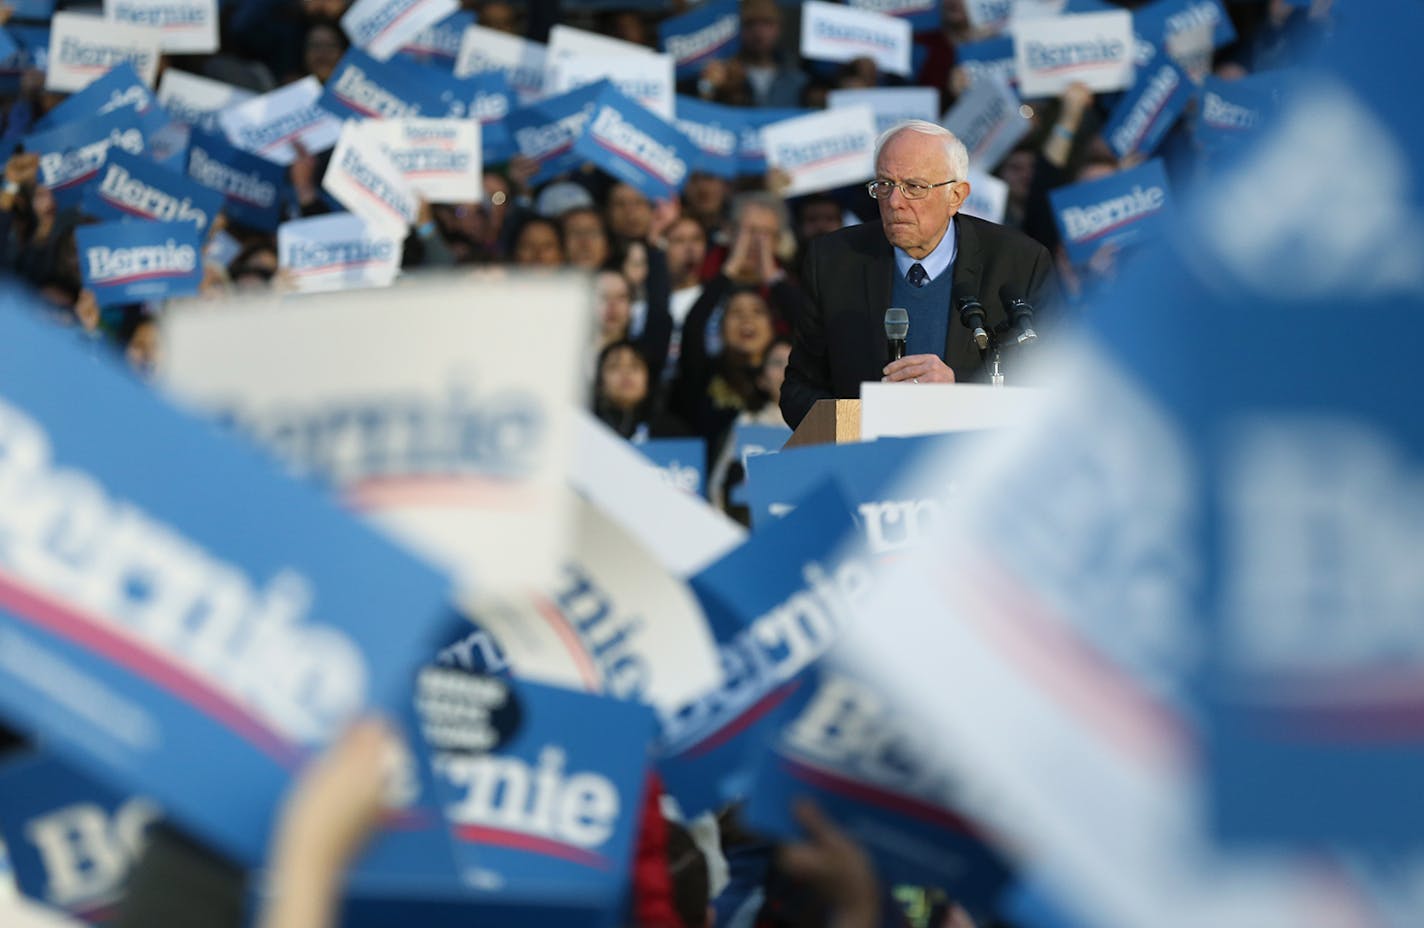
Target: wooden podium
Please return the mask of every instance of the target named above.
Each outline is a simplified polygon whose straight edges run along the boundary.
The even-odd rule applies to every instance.
[[[861,440],[861,401],[857,399],[822,399],[814,404],[783,447],[790,448],[824,444],[854,443]]]

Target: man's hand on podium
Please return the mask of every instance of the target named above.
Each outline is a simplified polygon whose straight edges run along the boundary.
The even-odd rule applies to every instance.
[[[952,383],[956,381],[953,371],[935,354],[919,354],[904,357],[890,363],[883,370],[883,382]]]

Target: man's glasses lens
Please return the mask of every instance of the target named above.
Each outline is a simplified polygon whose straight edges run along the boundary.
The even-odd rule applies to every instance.
[[[891,195],[897,184],[890,181],[880,180],[871,182],[866,186],[872,198],[879,199],[886,198]],[[903,195],[910,199],[919,199],[925,197],[931,188],[925,185],[907,183],[903,183],[898,185]]]

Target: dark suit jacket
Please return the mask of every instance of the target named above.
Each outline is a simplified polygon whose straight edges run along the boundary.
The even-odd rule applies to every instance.
[[[810,242],[802,271],[803,284],[812,304],[798,324],[779,404],[787,422],[794,428],[818,399],[859,397],[862,381],[879,381],[890,356],[884,332],[884,314],[890,299],[895,266],[894,253],[878,221],[824,235]],[[1025,298],[1039,311],[1058,301],[1050,254],[1043,246],[1013,229],[970,217],[956,214],[957,255],[953,268],[952,292],[944,359],[960,382],[988,378],[984,359],[954,307],[959,298],[973,295],[984,305],[987,330],[1008,322],[1004,299]]]

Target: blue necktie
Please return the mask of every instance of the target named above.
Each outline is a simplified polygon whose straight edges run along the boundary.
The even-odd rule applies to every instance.
[[[914,288],[922,288],[929,279],[927,273],[921,264],[915,263],[909,270],[907,274],[907,280]]]

